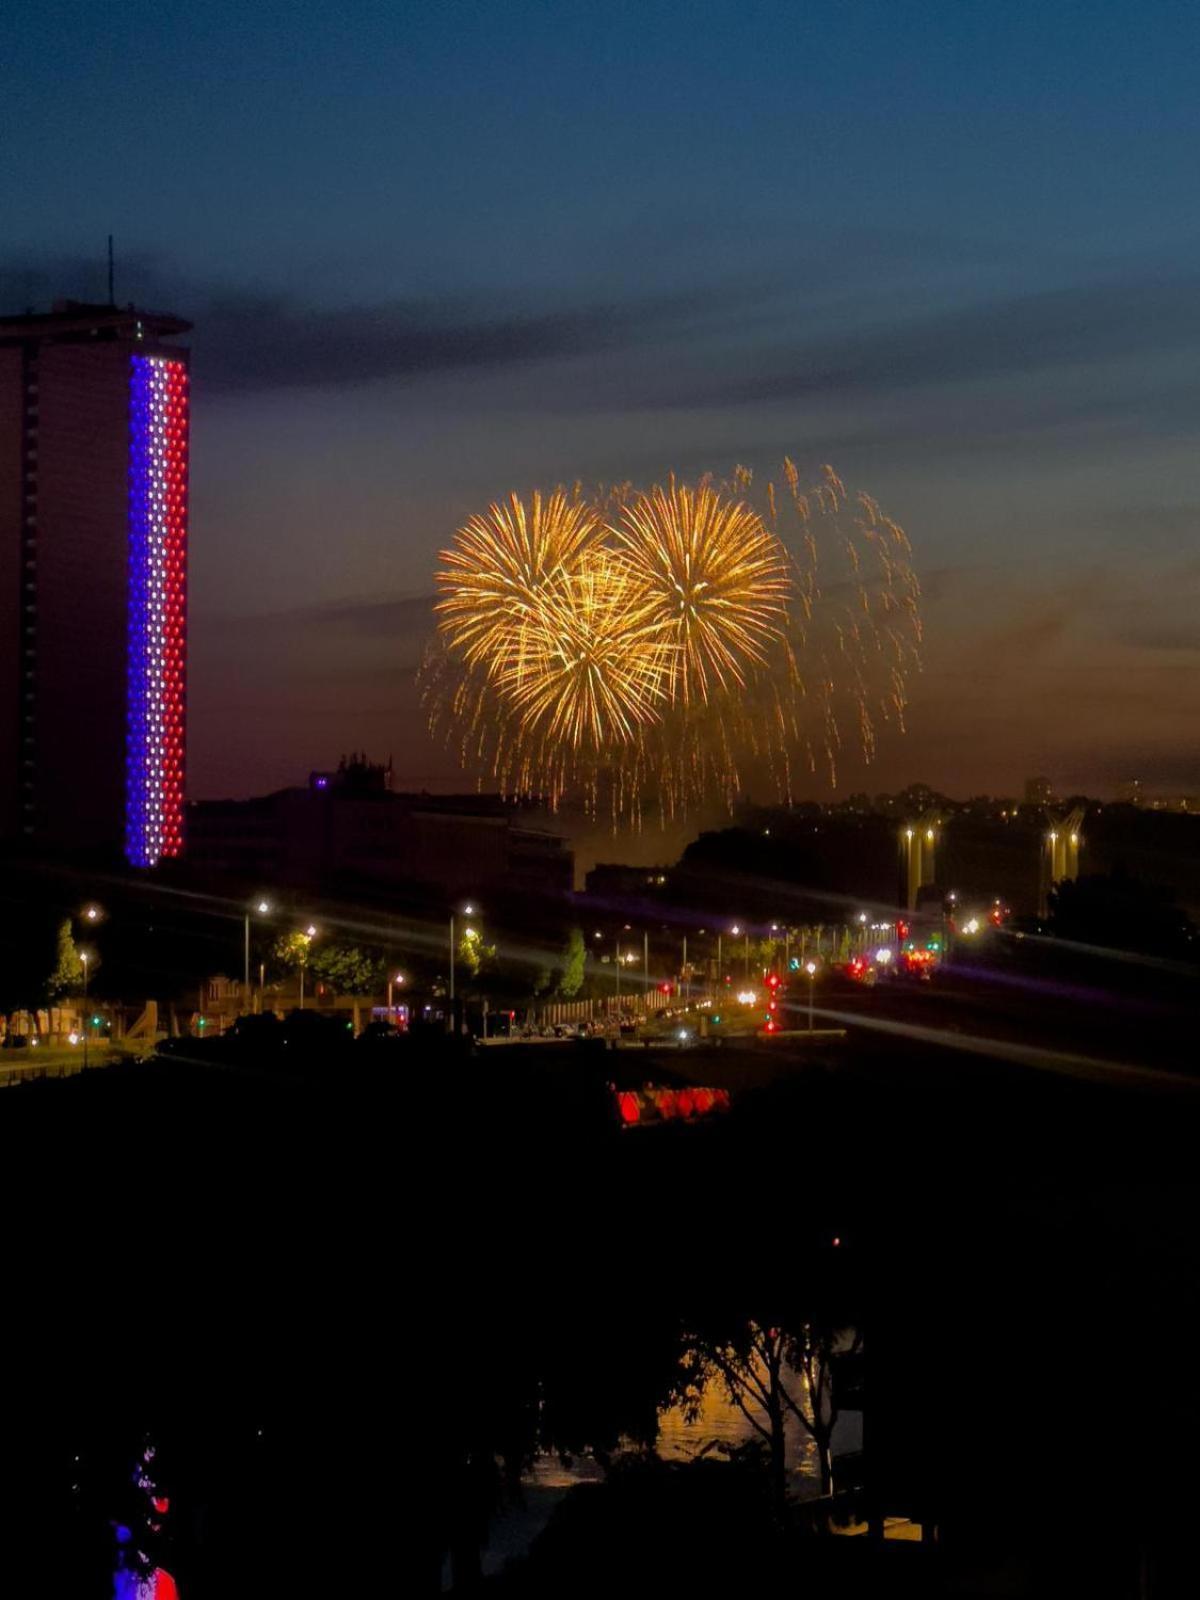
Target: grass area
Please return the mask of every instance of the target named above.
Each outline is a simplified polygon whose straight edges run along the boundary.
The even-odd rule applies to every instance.
[[[0,1049],[0,1078],[23,1073],[34,1075],[45,1073],[57,1076],[83,1070],[84,1050],[82,1041],[75,1046],[41,1043],[17,1049]],[[87,1052],[89,1068],[113,1065],[121,1061],[137,1059],[145,1050],[146,1046],[105,1039],[93,1039],[89,1043]]]

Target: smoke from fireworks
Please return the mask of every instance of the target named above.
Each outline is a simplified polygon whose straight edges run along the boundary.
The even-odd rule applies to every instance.
[[[576,794],[588,807],[636,821],[649,803],[669,815],[688,811],[716,795],[730,804],[750,774],[764,773],[782,800],[792,799],[794,777],[824,761],[834,777],[848,713],[865,758],[873,754],[879,720],[903,723],[907,676],[917,663],[919,590],[903,531],[865,494],[850,495],[831,468],[809,489],[785,460],[781,482],[756,487],[749,471],[738,468],[727,483],[670,484],[640,493],[625,485],[587,499],[578,491],[510,498],[464,524],[437,572],[439,637],[423,672],[432,725],[458,741],[463,765],[491,773],[507,792],[541,794],[553,804]]]

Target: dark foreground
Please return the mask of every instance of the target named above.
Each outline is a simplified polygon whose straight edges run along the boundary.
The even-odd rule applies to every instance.
[[[855,1029],[841,1047],[665,1057],[660,1067],[735,1085],[733,1111],[705,1126],[621,1131],[609,1114],[614,1055],[571,1046],[465,1056],[437,1047],[297,1064],[181,1058],[7,1092],[0,1109],[6,1212],[5,1418],[0,1459],[7,1593],[109,1594],[113,1530],[134,1453],[152,1436],[172,1499],[168,1564],[186,1600],[209,1596],[435,1592],[452,1553],[459,1587],[469,1588],[489,1509],[535,1443],[610,1453],[621,1438],[651,1437],[681,1327],[712,1319],[766,1318],[825,1295],[864,1331],[866,1478],[878,1507],[936,1528],[936,1544],[873,1549],[867,1539],[826,1541],[772,1518],[746,1462],[670,1470],[626,1461],[603,1488],[576,1492],[523,1566],[491,1584],[504,1594],[675,1593],[1190,1595],[1196,1592],[1191,1444],[1200,1422],[1196,1140],[1200,1092],[1186,1077],[1114,1078]],[[1182,1060],[1177,1024],[1162,1059]]]

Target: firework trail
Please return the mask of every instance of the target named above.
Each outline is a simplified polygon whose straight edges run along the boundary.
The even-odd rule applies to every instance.
[[[539,794],[554,804],[572,796],[618,820],[638,821],[648,804],[667,816],[685,813],[717,797],[730,806],[751,776],[790,801],[795,777],[824,763],[834,778],[848,721],[866,760],[874,753],[879,722],[903,723],[907,678],[919,666],[919,595],[907,538],[869,495],[849,493],[831,468],[808,488],[787,459],[779,480],[757,485],[742,467],[725,482],[676,483],[640,492],[623,483],[585,497],[580,488],[510,498],[464,524],[437,571],[439,636],[422,669],[423,691],[433,728],[456,743],[463,766],[491,774],[507,793]]]

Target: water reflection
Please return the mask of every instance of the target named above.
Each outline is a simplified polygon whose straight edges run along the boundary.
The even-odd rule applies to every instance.
[[[655,1449],[662,1460],[688,1461],[718,1452],[727,1452],[755,1442],[760,1437],[743,1412],[729,1398],[724,1383],[714,1378],[703,1385],[696,1408],[677,1403],[660,1409]],[[522,1479],[531,1490],[566,1490],[582,1483],[603,1481],[604,1467],[589,1453],[564,1459],[555,1452],[542,1451]],[[815,1443],[791,1414],[784,1423],[789,1495],[807,1499],[820,1492],[820,1476]],[[859,1411],[841,1413],[834,1430],[834,1455],[861,1450],[862,1420]]]

